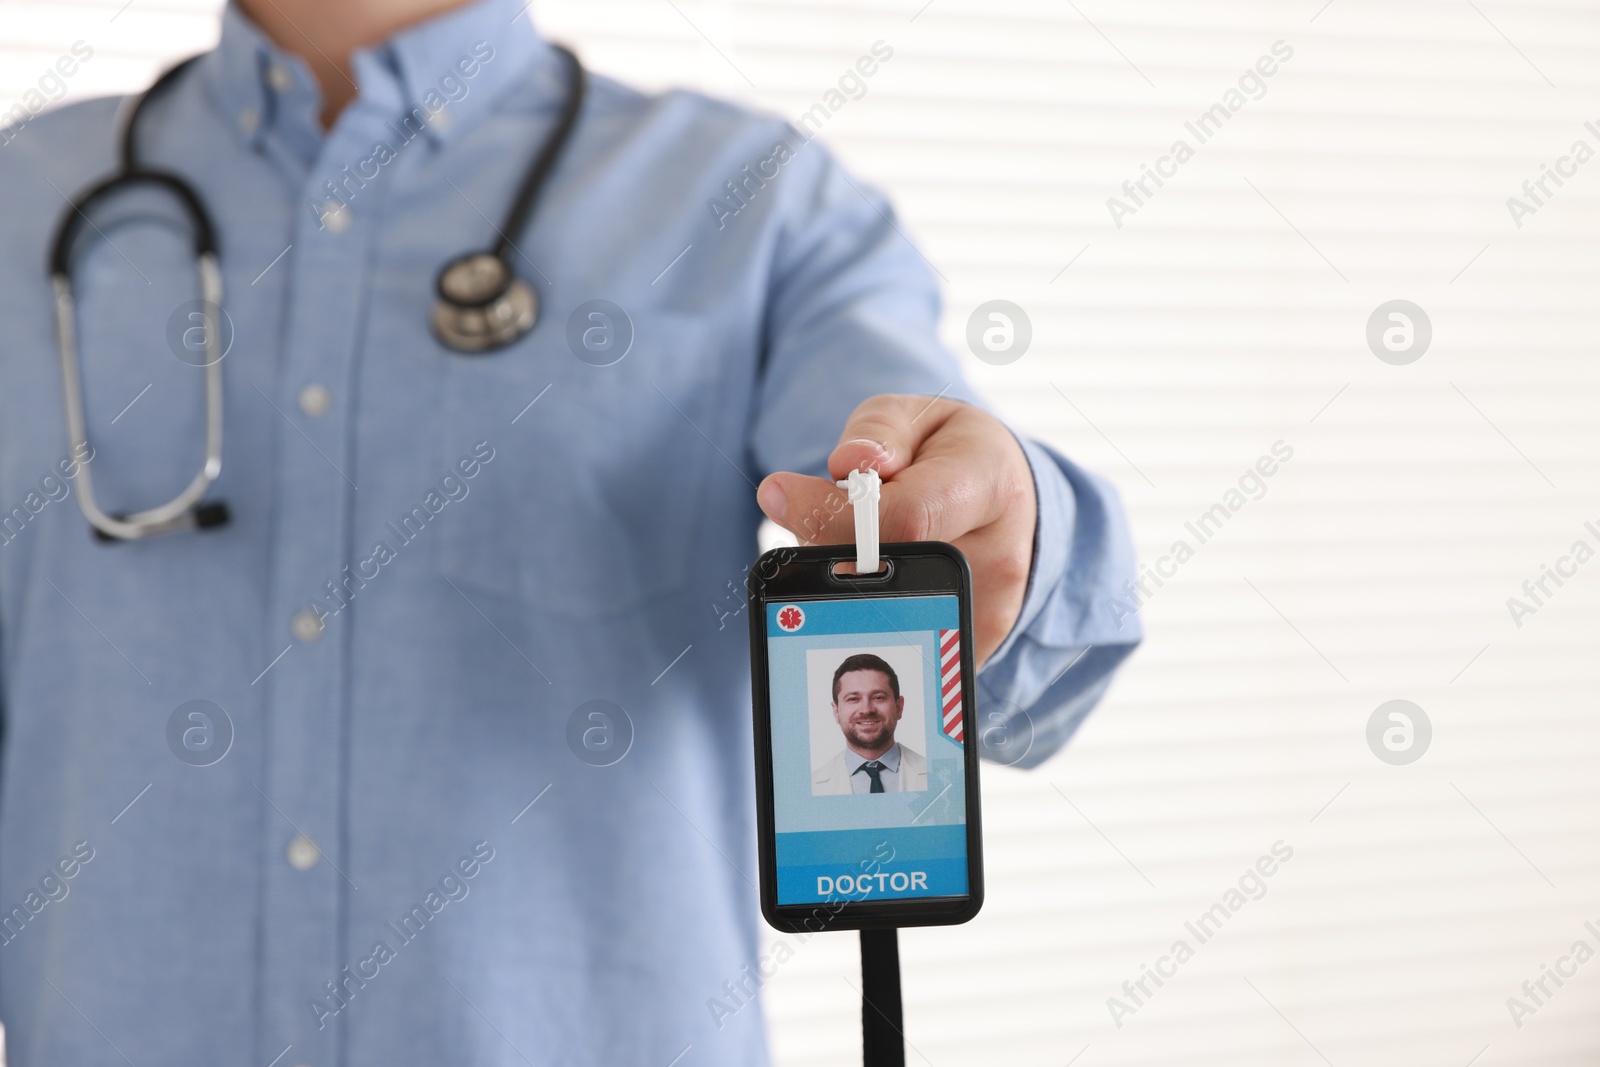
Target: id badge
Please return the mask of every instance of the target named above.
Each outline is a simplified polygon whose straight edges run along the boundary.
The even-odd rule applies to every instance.
[[[961,551],[941,541],[883,545],[877,573],[852,574],[856,553],[851,545],[781,548],[762,555],[748,575],[750,611],[761,904],[764,917],[775,929],[792,932],[958,924],[975,917],[983,900],[980,815],[973,679],[970,569]]]

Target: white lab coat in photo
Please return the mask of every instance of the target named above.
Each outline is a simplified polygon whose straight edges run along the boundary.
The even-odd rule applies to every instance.
[[[852,778],[852,767],[859,764],[859,759],[847,762],[848,750],[843,750],[813,770],[812,795],[847,795],[853,793]],[[918,792],[927,790],[927,770],[925,757],[900,744],[901,760],[898,775],[900,792]]]

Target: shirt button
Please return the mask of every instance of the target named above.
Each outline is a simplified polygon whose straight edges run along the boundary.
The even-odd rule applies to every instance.
[[[323,226],[330,232],[336,234],[344,232],[349,226],[351,220],[349,211],[345,205],[337,201],[330,200],[323,204],[320,219]]]
[[[258,127],[260,119],[259,112],[254,108],[246,108],[239,114],[238,123],[241,131],[247,134],[253,134]]]
[[[287,67],[279,63],[275,63],[268,67],[267,76],[269,85],[276,91],[280,93],[287,93],[293,87],[293,75]]]
[[[291,630],[295,638],[303,643],[309,643],[318,639],[321,635],[323,627],[321,622],[313,611],[307,609],[301,611],[294,615],[291,621]]]
[[[297,835],[290,841],[286,851],[286,857],[290,865],[300,871],[307,871],[316,865],[320,857],[320,851],[313,841],[302,835]]]
[[[429,124],[438,132],[443,132],[448,129],[451,123],[451,117],[447,107],[442,109],[428,120]]]
[[[313,418],[318,418],[327,413],[331,406],[332,397],[330,392],[322,385],[315,382],[304,387],[299,394],[298,399],[299,406],[304,414]]]

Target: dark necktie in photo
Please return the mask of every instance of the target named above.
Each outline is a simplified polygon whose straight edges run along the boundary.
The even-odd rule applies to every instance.
[[[885,767],[880,761],[874,760],[865,762],[858,768],[856,774],[865,770],[871,780],[870,793],[881,793],[885,792],[880,773]]]

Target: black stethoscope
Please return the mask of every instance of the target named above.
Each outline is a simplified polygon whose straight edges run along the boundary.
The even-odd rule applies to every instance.
[[[162,191],[180,203],[192,229],[204,318],[205,442],[201,467],[184,491],[163,505],[128,515],[108,515],[96,503],[88,463],[78,473],[80,507],[101,540],[130,540],[183,529],[207,529],[225,524],[230,516],[225,502],[201,500],[221,471],[223,397],[221,371],[221,311],[223,291],[214,224],[197,191],[177,173],[141,165],[136,152],[138,124],[148,103],[166,90],[197,56],[166,71],[135,103],[122,134],[119,171],[73,199],[57,226],[49,262],[55,297],[55,314],[68,438],[72,456],[89,454],[77,345],[72,251],[91,210],[116,193],[140,186]],[[586,73],[579,59],[565,47],[553,45],[569,66],[569,87],[561,116],[522,182],[493,250],[467,253],[447,263],[438,274],[431,323],[434,335],[445,346],[463,355],[485,353],[510,345],[530,332],[538,319],[539,302],[534,290],[514,271],[512,237],[528,225],[544,183],[575,125],[586,91]]]

